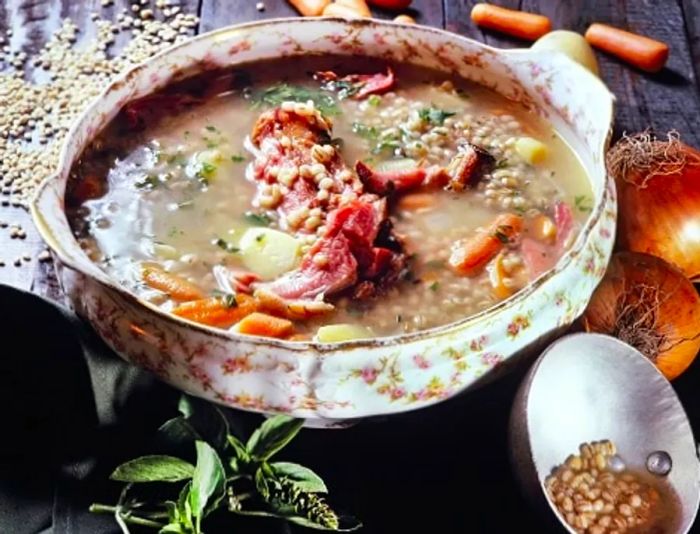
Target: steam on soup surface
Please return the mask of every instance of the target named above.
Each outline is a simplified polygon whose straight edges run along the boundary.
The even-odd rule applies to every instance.
[[[429,70],[361,59],[311,57],[251,64],[234,70],[208,73],[176,84],[157,94],[128,104],[87,149],[73,170],[67,197],[72,228],[91,258],[134,293],[179,316],[216,327],[295,340],[314,339],[330,341],[405,333],[449,323],[487,308],[517,292],[555,263],[571,244],[591,204],[589,184],[578,159],[547,122],[488,89]]]

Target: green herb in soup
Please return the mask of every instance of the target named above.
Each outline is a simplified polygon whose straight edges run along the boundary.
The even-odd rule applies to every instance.
[[[328,56],[263,62],[230,72],[208,73],[179,83],[127,106],[87,149],[72,172],[67,195],[72,228],[93,260],[134,293],[185,319],[243,334],[331,342],[412,332],[456,321],[509,297],[553,266],[569,247],[593,204],[590,188],[578,159],[546,121],[485,88],[441,73],[408,66],[387,67],[372,60]]]

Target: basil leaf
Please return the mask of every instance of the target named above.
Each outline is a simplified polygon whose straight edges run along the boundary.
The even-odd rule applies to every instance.
[[[179,450],[185,449],[195,441],[202,438],[184,417],[180,416],[164,422],[158,430],[157,441],[160,446],[168,452],[175,452]]]
[[[244,443],[235,436],[230,433],[227,437],[229,445],[233,448],[237,459],[242,460],[246,462],[250,459],[248,452]]]
[[[110,476],[112,480],[124,482],[175,482],[188,479],[192,477],[195,468],[189,463],[179,458],[163,455],[151,455],[134,459],[124,463],[117,467]]]
[[[276,462],[269,465],[273,472],[277,477],[286,478],[293,482],[301,491],[312,493],[328,493],[327,488],[321,477],[308,468],[298,464],[289,462]]]
[[[340,110],[332,94],[327,93],[320,90],[297,85],[293,85],[285,83],[281,83],[272,86],[262,91],[258,91],[252,95],[253,106],[258,107],[262,106],[275,107],[281,105],[284,101],[289,101],[305,103],[310,100],[313,101],[315,106],[322,114],[327,116],[340,114]]]
[[[197,439],[210,443],[216,450],[221,451],[225,448],[227,441],[226,437],[229,432],[228,422],[224,414],[216,405],[200,399],[193,398],[183,395],[178,406],[179,411],[186,417],[186,421],[195,433],[195,438],[189,441],[194,441]]]
[[[255,483],[256,489],[266,502],[270,496],[270,492],[268,483],[265,474],[262,469],[263,468],[258,468],[255,473]]]
[[[198,524],[203,516],[208,503],[215,502],[225,494],[225,475],[223,466],[220,458],[216,451],[207,443],[203,441],[196,441],[197,463],[194,470],[188,502],[192,509],[192,516],[196,518]]]
[[[289,443],[298,433],[303,425],[303,420],[284,415],[277,415],[266,420],[261,426],[256,429],[247,442],[246,446],[250,455],[255,459],[259,461],[263,461],[268,459]]]

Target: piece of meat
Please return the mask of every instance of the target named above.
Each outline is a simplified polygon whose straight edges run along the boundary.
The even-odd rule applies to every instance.
[[[354,285],[359,284],[366,288],[363,292],[377,294],[398,278],[394,273],[406,263],[402,243],[394,234],[387,213],[386,200],[366,191],[362,182],[347,166],[338,152],[323,141],[331,138],[330,127],[315,109],[302,108],[285,103],[282,107],[262,114],[254,128],[251,139],[258,150],[251,177],[258,184],[258,198],[262,199],[274,186],[281,193],[275,205],[279,218],[279,228],[302,235],[319,234],[311,249],[304,254],[300,267],[271,282],[254,284],[257,293],[273,295],[284,302],[295,302],[321,299],[342,292],[351,292]],[[391,186],[401,189],[422,181],[425,171],[391,174]],[[315,224],[308,225],[310,217],[316,218]],[[288,170],[293,170],[294,177],[289,177]]]
[[[360,180],[368,191],[381,196],[385,196],[395,192],[400,193],[420,186],[423,182],[426,176],[426,169],[421,167],[402,170],[380,171],[374,170],[361,161],[357,161],[355,165],[356,172]]]
[[[320,71],[316,73],[314,77],[318,80],[329,85],[330,90],[340,87],[345,88],[338,83],[342,82],[344,86],[349,85],[351,89],[350,94],[354,99],[361,100],[373,94],[382,94],[387,92],[395,85],[396,79],[393,70],[388,67],[386,73],[364,74],[353,74],[340,77],[333,71]]]
[[[468,187],[474,185],[487,165],[491,165],[494,159],[487,151],[475,145],[469,144],[465,144],[453,158],[445,169],[449,177],[449,181],[445,188],[455,191],[462,191]]]
[[[554,208],[554,220],[557,231],[556,245],[560,250],[564,249],[571,235],[574,225],[573,213],[569,205],[560,201],[556,201]]]
[[[555,243],[550,245],[534,239],[527,237],[522,240],[521,247],[521,251],[525,265],[528,270],[531,279],[533,279],[554,266],[565,250],[574,228],[574,223],[573,214],[569,205],[560,201],[556,201],[554,208],[554,220],[557,230],[557,235]]]
[[[341,233],[331,238],[326,237],[319,239],[304,257],[299,268],[271,282],[258,286],[285,299],[312,299],[336,293],[354,284],[357,279],[357,262],[351,252],[349,242]]]

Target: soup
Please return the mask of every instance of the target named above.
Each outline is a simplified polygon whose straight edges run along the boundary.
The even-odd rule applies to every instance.
[[[106,129],[88,146],[72,171],[67,193],[67,210],[74,233],[93,261],[138,296],[178,316],[215,327],[294,340],[333,341],[400,334],[447,324],[484,310],[515,293],[556,263],[573,241],[592,204],[591,190],[578,158],[545,120],[486,88],[442,73],[405,65],[389,65],[371,59],[324,56],[269,61],[199,75],[126,105]]]

